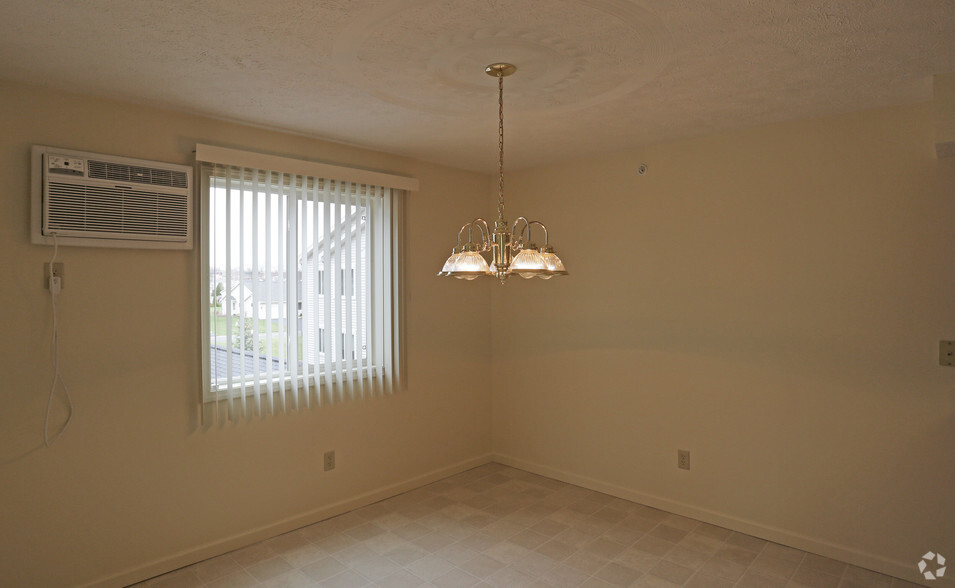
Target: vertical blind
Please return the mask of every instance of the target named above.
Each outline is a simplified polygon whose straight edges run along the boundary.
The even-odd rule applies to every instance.
[[[392,187],[205,160],[197,149],[202,181],[203,265],[205,296],[203,361],[204,401],[215,420],[234,420],[288,411],[335,401],[392,393],[400,383],[398,256],[398,190]]]

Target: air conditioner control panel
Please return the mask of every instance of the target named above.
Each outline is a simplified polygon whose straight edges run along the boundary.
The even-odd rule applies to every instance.
[[[51,154],[47,154],[47,166],[48,172],[68,175],[85,176],[86,159]]]

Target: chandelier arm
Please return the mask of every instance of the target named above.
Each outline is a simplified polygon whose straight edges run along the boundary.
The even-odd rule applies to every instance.
[[[544,246],[547,247],[549,244],[548,233],[547,229],[545,225],[539,221],[533,220],[535,221],[530,221],[529,225],[533,225],[535,224],[539,226],[543,229],[545,236]],[[528,225],[528,240],[530,240],[530,229]]]
[[[460,247],[461,245],[461,235],[464,231],[464,230],[469,228],[470,224],[471,223],[467,223],[463,225],[462,226],[458,233],[457,242],[457,246]]]
[[[514,241],[512,244],[512,248],[516,251],[523,245],[523,236],[525,229],[527,232],[527,241],[530,242],[530,225],[532,221],[528,221],[527,217],[521,216],[514,220],[512,231],[512,236],[514,237]],[[517,231],[517,226],[520,221],[523,221],[524,225],[519,233]]]
[[[482,251],[486,251],[488,249],[490,241],[490,230],[487,221],[479,216],[473,220],[470,224],[478,227],[482,234]]]

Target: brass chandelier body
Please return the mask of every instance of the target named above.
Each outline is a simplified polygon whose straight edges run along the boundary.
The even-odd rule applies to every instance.
[[[482,276],[494,276],[502,283],[514,273],[526,278],[538,277],[544,279],[568,273],[550,245],[546,227],[540,221],[531,221],[520,215],[511,226],[504,216],[505,208],[503,174],[504,149],[503,114],[503,78],[516,72],[516,67],[508,63],[494,63],[484,68],[487,74],[498,78],[499,101],[499,185],[498,216],[491,231],[486,219],[478,218],[463,225],[459,231],[457,244],[438,275],[469,280]],[[544,245],[539,248],[530,239],[532,226],[538,226],[544,233]],[[487,263],[484,254],[490,254],[491,264]],[[462,245],[462,237],[465,233],[468,239]]]

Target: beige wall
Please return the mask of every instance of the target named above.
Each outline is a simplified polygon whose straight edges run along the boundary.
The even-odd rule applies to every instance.
[[[0,375],[4,384],[0,396],[0,585],[63,586],[103,580],[116,585],[251,541],[485,459],[492,448],[498,460],[902,576],[927,549],[955,554],[954,370],[936,366],[937,341],[955,337],[955,281],[949,255],[955,248],[955,160],[934,160],[932,108],[926,105],[776,125],[507,174],[508,210],[546,221],[571,277],[497,285],[434,278],[463,219],[493,213],[497,181],[398,157],[249,127],[96,99],[0,84],[0,169],[6,181],[0,212]],[[37,143],[188,164],[196,141],[418,176],[423,189],[408,198],[406,263],[409,390],[393,397],[206,429],[195,424],[198,371],[197,252],[61,248],[67,278],[60,303],[63,371],[78,407],[72,426],[52,449],[42,448],[42,423],[49,383],[50,308],[41,271],[52,249],[29,244],[29,146]],[[337,449],[339,467],[328,475],[319,471],[325,449]],[[692,471],[675,469],[677,447],[692,450]],[[486,366],[494,369],[493,405],[484,387]]]
[[[908,577],[928,549],[955,554],[955,391],[955,369],[938,367],[938,340],[955,336],[955,159],[935,160],[931,104],[775,125],[668,144],[507,175],[508,210],[543,220],[571,274],[569,278],[515,283],[493,290],[493,447],[501,461]],[[693,452],[690,472],[676,469],[677,448]],[[636,174],[640,163],[650,166],[646,176]]]
[[[126,582],[328,515],[365,492],[376,496],[486,459],[490,449],[490,402],[478,373],[490,359],[490,284],[465,288],[434,276],[454,242],[454,227],[486,202],[486,177],[364,150],[212,120],[102,100],[0,84],[0,174],[4,178],[0,212],[0,380],[0,586],[67,586],[113,577],[109,584]],[[420,178],[421,190],[408,198],[406,263],[408,390],[388,398],[204,429],[195,424],[199,374],[198,249],[188,252],[60,247],[59,260],[65,263],[65,288],[59,302],[62,372],[77,405],[73,423],[51,449],[42,448],[42,423],[51,377],[49,360],[50,302],[43,287],[43,267],[53,248],[29,244],[29,151],[33,143],[189,164],[197,141],[380,170]],[[337,450],[337,470],[323,474],[321,451]],[[461,350],[478,362],[461,361]]]

